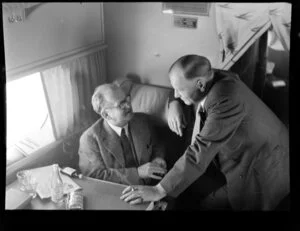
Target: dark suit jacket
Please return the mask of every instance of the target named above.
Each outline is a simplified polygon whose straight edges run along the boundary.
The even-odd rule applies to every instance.
[[[113,182],[127,185],[150,184],[150,179],[143,180],[139,178],[137,168],[126,168],[125,164],[124,155],[121,144],[120,137],[111,128],[103,118],[102,117],[83,133],[80,139],[79,156],[79,166],[82,173],[87,176]],[[129,124],[139,166],[149,162],[156,157],[164,157],[164,149],[157,141],[154,134],[147,115],[142,113],[135,113]]]
[[[196,137],[196,141],[188,147],[183,156],[176,162],[174,166],[160,182],[169,195],[176,197],[205,172],[207,167],[216,156],[221,170],[226,177],[229,201],[234,209],[244,210],[267,210],[274,209],[280,201],[288,194],[290,189],[289,162],[289,135],[287,129],[283,124],[275,115],[235,74],[224,71],[215,71],[215,82],[208,93],[204,104],[204,108],[206,115],[204,126],[200,132]]]

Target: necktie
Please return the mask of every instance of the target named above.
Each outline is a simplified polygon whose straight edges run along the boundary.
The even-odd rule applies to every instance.
[[[122,128],[121,135],[121,142],[123,149],[124,157],[125,161],[125,165],[127,168],[132,167],[136,167],[136,163],[134,157],[131,145],[131,143],[127,136],[124,128]]]
[[[206,114],[203,108],[204,107],[201,107],[199,113],[201,119],[200,126],[200,131],[201,131],[204,125],[206,118]]]
[[[196,112],[195,121],[193,131],[192,137],[191,144],[193,144],[197,135],[198,134],[199,134],[203,127],[205,119],[205,113],[202,107],[201,108],[201,104],[199,102]]]

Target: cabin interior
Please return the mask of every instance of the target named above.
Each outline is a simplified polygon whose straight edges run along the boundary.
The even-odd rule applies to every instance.
[[[289,126],[289,58],[291,14],[291,3],[195,3],[189,3],[137,2],[70,2],[64,3],[50,2],[48,3],[2,3],[3,19],[3,37],[5,57],[7,138],[6,143],[6,186],[15,181],[17,172],[24,169],[35,168],[55,163],[77,168],[78,138],[83,131],[98,119],[98,115],[93,111],[90,100],[96,85],[126,79],[142,85],[167,89],[171,89],[167,72],[171,64],[181,56],[188,54],[198,54],[206,57],[211,61],[213,68],[233,71],[271,108],[287,127]],[[284,13],[277,19],[279,11]]]

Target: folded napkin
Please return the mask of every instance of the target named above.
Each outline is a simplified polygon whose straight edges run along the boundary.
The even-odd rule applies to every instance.
[[[38,184],[36,189],[37,193],[40,197],[42,199],[51,197],[51,190],[50,192],[51,186],[52,166],[53,165],[49,165],[49,166],[42,167],[28,170],[32,176],[34,178],[35,178]],[[68,176],[61,174],[61,177],[64,184],[64,194],[80,189],[82,188],[77,184]]]

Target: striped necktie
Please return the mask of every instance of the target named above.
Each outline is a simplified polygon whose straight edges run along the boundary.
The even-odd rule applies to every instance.
[[[132,149],[131,143],[127,136],[124,128],[122,128],[121,134],[120,139],[121,137],[121,144],[122,144],[126,168],[134,167],[138,167],[136,165],[136,161],[135,161]]]

